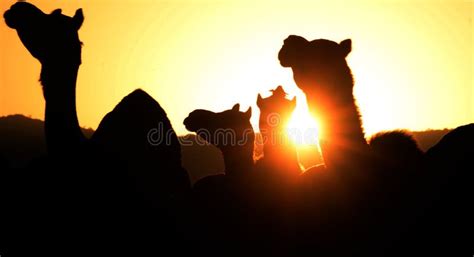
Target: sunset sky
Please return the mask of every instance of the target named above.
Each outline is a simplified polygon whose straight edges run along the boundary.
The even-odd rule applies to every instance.
[[[355,95],[363,116],[364,126],[368,135],[381,130],[402,128],[421,130],[432,128],[451,128],[474,121],[473,30],[472,22],[474,1],[328,1],[269,0],[265,1],[225,1],[93,0],[29,0],[47,13],[56,8],[62,8],[64,14],[71,16],[77,8],[83,8],[85,20],[79,33],[84,45],[77,89],[77,108],[81,126],[96,128],[101,119],[126,95],[136,88],[143,88],[163,106],[178,134],[188,133],[181,123],[190,111],[198,108],[219,111],[230,108],[240,102],[243,112],[251,105],[253,109],[252,122],[257,129],[258,109],[255,104],[258,92],[267,97],[270,90],[281,84],[290,94],[298,97],[298,114],[303,117],[305,112],[304,96],[294,84],[291,70],[280,66],[277,55],[285,38],[292,33],[310,39],[324,38],[340,42],[347,38],[352,39],[353,51],[347,58],[355,79]],[[42,119],[44,115],[44,102],[39,81],[40,65],[22,45],[15,31],[8,28],[2,20],[0,27],[0,116],[19,113]],[[1,0],[0,7],[2,13],[16,1]]]

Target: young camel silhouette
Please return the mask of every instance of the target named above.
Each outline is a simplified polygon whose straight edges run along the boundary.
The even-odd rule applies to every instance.
[[[240,257],[250,251],[263,255],[276,254],[281,254],[280,250],[291,242],[283,240],[289,238],[288,217],[289,210],[283,207],[289,207],[281,196],[288,197],[285,192],[277,191],[282,187],[267,187],[275,175],[271,169],[264,177],[255,170],[253,161],[254,133],[249,120],[251,116],[251,107],[245,112],[239,112],[239,105],[235,104],[232,109],[217,113],[205,110],[196,110],[190,113],[183,123],[189,131],[195,132],[206,141],[218,147],[222,151],[225,164],[225,175],[208,176],[195,183],[193,190],[200,229],[203,233],[200,237],[204,246],[210,241],[215,243],[209,248],[203,247],[203,255],[220,256],[223,252]],[[231,248],[232,252],[228,253]]]
[[[62,171],[49,178],[44,178],[41,183],[50,183],[52,188],[57,188],[57,195],[66,198],[68,202],[74,202],[70,197],[74,194],[83,204],[81,208],[87,210],[97,207],[106,213],[125,204],[135,210],[156,210],[155,215],[152,219],[141,218],[142,228],[151,227],[150,222],[165,222],[169,225],[173,224],[170,220],[177,208],[183,208],[182,204],[190,187],[186,172],[181,166],[180,146],[165,112],[154,99],[141,90],[137,90],[126,97],[101,122],[100,126],[90,140],[86,139],[79,126],[76,110],[76,82],[81,59],[81,42],[77,33],[84,20],[82,10],[78,9],[73,17],[64,16],[59,8],[50,14],[46,14],[32,4],[25,2],[17,2],[3,14],[7,25],[16,30],[21,41],[28,50],[41,64],[41,73],[40,78],[46,103],[45,116],[45,131],[48,153],[51,160],[49,169]],[[149,141],[148,132],[161,125],[160,137],[168,136],[167,140],[154,145]],[[129,223],[133,229],[140,226]],[[65,183],[70,186],[59,187]],[[110,207],[111,202],[117,205]],[[125,226],[126,222],[120,222]]]
[[[225,165],[225,170],[226,176],[233,177],[239,177],[247,174],[253,170],[253,153],[255,136],[249,120],[251,116],[251,107],[245,112],[239,112],[240,104],[235,104],[232,109],[217,113],[205,110],[196,110],[190,113],[183,123],[188,130],[194,132],[203,139],[219,148],[222,151]]]
[[[183,123],[188,130],[194,132],[201,138],[220,149],[223,155],[225,167],[225,175],[215,175],[205,177],[196,182],[193,188],[193,194],[199,229],[202,233],[200,237],[202,247],[201,254],[208,256],[220,256],[223,252],[227,252],[232,248],[236,256],[243,255],[245,251],[243,245],[249,234],[244,232],[250,227],[245,225],[252,219],[248,210],[253,210],[249,206],[249,196],[253,195],[249,190],[249,184],[254,164],[253,158],[254,144],[254,132],[250,123],[251,107],[245,112],[239,112],[240,104],[235,104],[232,109],[217,113],[201,109],[191,112]],[[208,242],[215,242],[212,246],[207,247]]]
[[[257,105],[260,109],[260,113],[259,126],[263,141],[263,150],[264,156],[256,162],[256,172],[264,172],[267,179],[273,179],[280,180],[280,183],[286,183],[291,181],[301,173],[296,149],[295,145],[291,143],[287,132],[286,127],[296,106],[296,98],[290,100],[286,99],[286,93],[281,85],[274,90],[272,90],[273,94],[269,97],[263,98],[258,93]]]

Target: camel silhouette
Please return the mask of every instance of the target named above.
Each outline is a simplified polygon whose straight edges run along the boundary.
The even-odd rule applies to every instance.
[[[81,43],[79,39],[78,32],[84,20],[82,9],[78,9],[72,18],[61,14],[61,9],[54,10],[51,14],[47,15],[33,5],[26,2],[18,2],[5,12],[4,17],[8,26],[16,30],[21,41],[28,50],[42,65],[40,78],[46,103],[45,114],[45,130],[48,152],[52,154],[68,154],[83,146],[86,140],[79,126],[76,110],[75,90],[78,70],[81,63]]]
[[[359,161],[369,151],[365,138],[359,111],[354,98],[353,91],[354,84],[352,75],[345,59],[351,50],[351,40],[347,39],[339,43],[323,39],[309,41],[302,37],[292,35],[284,40],[284,44],[279,53],[278,57],[282,66],[292,68],[295,81],[297,85],[307,96],[309,108],[321,120],[320,145],[324,161],[327,168],[348,170],[357,168]]]
[[[317,115],[321,122],[321,131],[319,136],[320,144],[325,166],[313,167],[305,171],[305,176],[328,169],[334,171],[342,171],[349,184],[362,187],[373,182],[369,180],[377,179],[377,175],[366,175],[377,170],[390,168],[397,169],[409,166],[402,161],[408,161],[412,162],[419,159],[421,154],[411,136],[399,131],[393,131],[389,133],[381,133],[372,138],[373,145],[369,146],[365,138],[361,118],[353,92],[354,84],[352,73],[347,63],[346,59],[352,48],[350,38],[338,43],[324,39],[309,41],[299,36],[292,35],[287,38],[278,54],[279,59],[282,66],[292,68],[294,78],[297,85],[306,94],[310,110]]]
[[[252,171],[253,167],[253,153],[255,136],[249,120],[252,112],[251,107],[245,112],[239,112],[240,104],[235,104],[232,109],[217,113],[215,112],[199,109],[190,113],[183,123],[188,130],[194,132],[208,142],[216,146],[222,151],[224,159],[226,176],[238,177]]]
[[[198,231],[202,232],[200,236],[201,254],[207,256],[219,256],[224,252],[229,255],[238,256],[245,254],[247,247],[243,247],[249,239],[249,221],[254,220],[250,205],[252,195],[251,184],[254,164],[253,157],[255,135],[250,123],[251,107],[245,112],[239,112],[240,104],[235,104],[231,109],[220,112],[215,112],[199,109],[190,113],[183,123],[188,130],[194,132],[200,137],[221,150],[224,159],[225,169],[225,174],[207,176],[197,181],[193,188],[193,196],[198,224]],[[209,241],[216,243],[207,247]]]
[[[221,149],[224,157],[226,175],[219,175],[209,176],[197,181],[193,188],[193,194],[198,225],[198,230],[203,232],[200,237],[203,255],[219,256],[224,252],[229,255],[240,256],[250,251],[263,255],[284,255],[289,253],[293,244],[292,237],[295,233],[291,216],[296,203],[294,196],[281,180],[281,175],[273,171],[270,167],[261,174],[255,168],[253,162],[254,132],[249,121],[251,114],[250,107],[245,113],[239,111],[239,104],[235,104],[232,109],[217,113],[205,110],[194,110],[183,122],[187,129],[194,132],[205,140]],[[288,101],[291,108],[285,108],[281,109],[283,116],[289,116],[294,106],[294,102]],[[208,241],[216,242],[211,246],[206,246]],[[284,186],[268,186],[275,185],[274,180]]]
[[[78,9],[73,17],[64,16],[59,8],[50,14],[46,14],[32,4],[25,2],[17,2],[3,14],[6,24],[17,31],[19,38],[28,50],[41,64],[41,73],[40,78],[46,103],[45,116],[45,133],[49,160],[47,170],[56,171],[53,175],[40,178],[42,186],[49,185],[56,190],[54,209],[61,205],[59,201],[71,203],[78,212],[70,215],[79,215],[83,212],[97,208],[97,215],[89,218],[90,225],[84,227],[96,232],[88,238],[98,241],[104,238],[113,238],[124,242],[124,247],[133,252],[140,248],[145,248],[147,238],[143,238],[145,231],[155,227],[160,227],[162,235],[168,233],[168,240],[160,240],[162,247],[171,247],[181,240],[176,239],[179,233],[177,220],[185,213],[187,198],[190,191],[190,183],[187,173],[181,166],[181,156],[180,145],[165,112],[157,102],[142,90],[137,90],[126,97],[101,121],[99,127],[90,140],[86,139],[79,126],[76,110],[76,82],[81,59],[81,42],[77,33],[84,20],[82,9]],[[168,138],[157,145],[150,142],[149,132],[158,126],[161,130],[159,136]],[[116,219],[103,220],[112,212],[122,223],[121,229],[128,232],[117,232],[118,228],[111,229]],[[100,230],[106,223],[109,229]],[[102,243],[103,250],[108,248],[106,243]],[[77,248],[70,245],[65,248]],[[57,196],[64,198],[58,201]],[[142,235],[135,238],[131,235]],[[138,215],[140,219],[132,218]],[[150,244],[147,249],[153,249]]]
[[[322,128],[320,138],[320,143],[325,165],[328,169],[352,170],[362,164],[361,168],[368,169],[363,164],[373,161],[374,156],[386,159],[387,164],[401,164],[403,160],[420,158],[421,151],[412,137],[403,131],[392,131],[377,134],[371,138],[371,146],[366,142],[361,118],[353,92],[354,84],[352,73],[347,63],[346,58],[351,51],[352,43],[349,38],[339,43],[324,39],[309,41],[299,36],[292,35],[285,39],[278,56],[282,66],[292,68],[294,78],[297,85],[307,96],[310,110],[320,118]],[[391,159],[387,158],[389,154]]]
[[[395,131],[380,133],[374,136],[368,145],[365,139],[361,119],[353,93],[354,84],[351,72],[345,59],[351,50],[351,41],[347,39],[339,43],[323,39],[309,41],[299,36],[292,35],[287,38],[278,55],[281,65],[292,68],[295,81],[307,96],[310,109],[321,119],[322,131],[320,142],[325,165],[329,170],[344,171],[363,171],[366,178],[356,175],[348,180],[340,176],[335,180],[346,182],[341,185],[360,194],[351,200],[358,206],[363,206],[363,201],[371,204],[357,211],[361,216],[359,225],[368,228],[363,236],[369,239],[357,246],[368,252],[381,251],[396,255],[410,249],[420,254],[441,253],[452,254],[457,251],[467,253],[466,237],[447,238],[448,234],[459,234],[470,221],[467,214],[465,202],[472,193],[465,190],[468,186],[460,186],[463,182],[472,180],[466,171],[472,166],[467,159],[469,150],[468,141],[472,137],[470,125],[461,127],[451,132],[424,155],[412,137],[403,131]],[[332,184],[325,179],[324,172],[319,172],[309,188]],[[439,221],[446,217],[457,222]],[[314,195],[314,189],[303,195]],[[341,187],[337,182],[333,188]],[[324,167],[316,171],[325,171]],[[455,215],[451,213],[463,213]]]
[[[45,132],[49,155],[71,156],[71,151],[76,152],[87,144],[87,151],[93,149],[115,154],[124,159],[129,158],[133,165],[140,165],[146,167],[153,165],[164,172],[168,169],[181,170],[174,175],[180,177],[181,183],[188,184],[185,173],[180,164],[181,160],[179,143],[165,112],[155,100],[142,90],[136,90],[122,100],[102,121],[90,140],[86,140],[79,126],[75,103],[75,92],[78,69],[81,62],[81,43],[78,36],[78,31],[84,19],[82,9],[78,9],[72,18],[61,14],[60,8],[49,14],[45,14],[35,6],[26,2],[17,2],[4,15],[7,25],[17,30],[20,39],[33,56],[39,60],[42,65],[40,81],[42,85],[46,102],[45,121]],[[167,131],[171,142],[154,145],[147,141],[147,135],[150,129],[159,125],[163,126],[162,137]],[[158,166],[151,163],[160,163]]]
[[[286,39],[278,57],[282,66],[292,68],[295,81],[307,96],[310,109],[322,122],[321,144],[325,165],[314,167],[297,176],[300,171],[295,149],[284,137],[285,125],[295,107],[295,100],[288,100],[282,87],[277,87],[271,96],[265,99],[258,95],[257,104],[261,111],[260,128],[265,139],[264,157],[254,165],[253,157],[255,136],[250,121],[252,109],[240,113],[238,104],[223,112],[194,110],[183,122],[187,129],[220,149],[224,157],[225,175],[208,176],[198,181],[191,191],[188,175],[181,165],[181,150],[178,140],[164,109],[144,91],[136,90],[124,98],[102,121],[90,139],[86,138],[80,128],[76,110],[76,81],[81,60],[81,44],[78,32],[85,18],[80,8],[73,17],[64,16],[59,8],[48,15],[27,2],[17,2],[4,15],[7,25],[16,30],[22,43],[41,64],[40,78],[46,103],[45,118],[45,133],[49,158],[32,164],[30,173],[1,174],[1,195],[13,195],[4,202],[7,219],[2,220],[1,250],[7,254],[30,255],[40,252],[61,256],[70,252],[104,254],[158,255],[168,251],[175,255],[243,256],[249,254],[271,256],[320,255],[325,256],[399,256],[409,251],[418,255],[450,255],[473,254],[470,238],[465,236],[472,226],[471,200],[473,124],[459,127],[448,134],[424,155],[411,136],[403,131],[384,132],[376,135],[367,143],[353,92],[354,84],[346,59],[351,50],[351,40],[345,40],[339,43],[322,39],[310,41],[298,36],[291,36]],[[267,187],[275,181],[286,185],[296,177],[295,187]],[[47,229],[53,236],[45,235]]]
[[[260,109],[260,113],[259,126],[263,141],[263,152],[264,156],[256,162],[256,171],[269,172],[265,175],[269,179],[279,179],[281,183],[286,183],[291,181],[300,174],[301,170],[299,165],[297,153],[295,145],[291,143],[290,139],[287,132],[286,127],[296,106],[296,97],[291,100],[286,99],[286,93],[281,85],[272,91],[272,95],[267,98],[263,98],[258,93],[257,105]]]
[[[383,235],[377,238],[381,241],[374,240],[379,247],[386,247],[392,256],[396,256],[409,249],[415,255],[438,255],[461,256],[468,255],[472,250],[472,244],[465,235],[472,226],[472,208],[467,203],[471,201],[473,193],[472,189],[469,185],[472,181],[472,162],[469,158],[472,154],[472,145],[474,141],[474,124],[469,124],[456,128],[447,134],[435,145],[425,153],[419,149],[415,140],[404,131],[384,132],[375,135],[370,141],[370,147],[374,156],[375,168],[377,172],[376,187],[377,197],[367,197],[367,202],[380,207],[365,218],[374,220],[370,227],[376,234]]]
[[[424,153],[419,147],[416,141],[408,132],[401,130],[394,131],[380,132],[370,138],[369,145],[374,158],[374,161],[383,166],[376,169],[394,171],[406,171],[410,170],[415,171],[421,168],[422,162],[424,157]]]
[[[429,169],[426,173],[431,175],[424,180],[430,185],[422,189],[431,193],[420,200],[424,205],[428,207],[427,217],[424,226],[426,239],[424,244],[428,245],[433,252],[455,256],[460,256],[472,254],[472,239],[465,235],[473,225],[472,197],[474,194],[472,185],[474,165],[472,160],[474,140],[474,123],[460,126],[446,134],[440,141],[426,152],[426,157]]]
[[[372,140],[371,147],[366,141],[359,111],[353,93],[354,83],[351,71],[345,59],[351,51],[351,39],[346,39],[339,43],[323,39],[309,41],[302,37],[292,35],[287,38],[278,54],[281,66],[292,68],[294,79],[297,85],[306,94],[310,110],[317,115],[321,122],[320,145],[324,161],[325,167],[319,166],[308,169],[303,173],[301,198],[324,206],[328,198],[338,202],[346,202],[338,209],[354,213],[360,218],[349,224],[344,222],[336,230],[350,238],[351,232],[346,228],[354,226],[367,228],[364,233],[359,232],[359,236],[367,239],[354,245],[364,252],[392,249],[393,243],[397,241],[403,231],[413,220],[398,210],[414,210],[412,201],[406,201],[408,192],[416,192],[413,185],[418,179],[419,173],[410,173],[422,167],[422,155],[416,144],[410,136],[402,132],[398,131],[376,135]],[[307,207],[312,216],[302,219],[311,224],[310,217],[321,216],[319,212],[313,212],[311,207]],[[339,217],[339,222],[348,218],[334,210],[332,213]],[[396,188],[405,188],[406,192],[396,194]],[[349,245],[358,241],[349,239],[343,243]]]

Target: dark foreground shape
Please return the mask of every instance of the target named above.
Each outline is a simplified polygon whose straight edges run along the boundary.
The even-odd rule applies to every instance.
[[[7,218],[1,222],[6,225],[3,232],[7,239],[2,241],[2,253],[22,256],[43,253],[54,255],[127,253],[131,255],[139,255],[144,252],[155,254],[171,251],[176,254],[187,252],[188,248],[181,247],[187,236],[185,229],[189,230],[186,220],[190,184],[186,172],[181,166],[180,145],[164,110],[145,92],[138,90],[123,99],[119,105],[105,117],[92,139],[88,140],[81,131],[77,117],[75,92],[77,75],[81,60],[81,45],[78,32],[84,20],[82,9],[77,10],[73,17],[64,16],[59,8],[50,14],[44,13],[33,5],[25,2],[17,2],[4,15],[7,25],[17,31],[22,42],[28,50],[41,64],[41,81],[46,102],[45,119],[45,131],[48,154],[47,158],[33,163],[24,171],[7,176],[9,180],[2,196],[8,195],[6,202]],[[149,142],[149,132],[160,128],[167,133],[168,139],[161,142]]]

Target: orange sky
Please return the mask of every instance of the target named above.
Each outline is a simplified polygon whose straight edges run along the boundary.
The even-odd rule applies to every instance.
[[[78,115],[82,126],[96,128],[102,117],[108,112],[127,94],[136,88],[143,88],[158,101],[167,112],[175,129],[180,134],[187,133],[182,122],[189,112],[198,108],[218,111],[230,108],[235,103],[239,102],[243,111],[251,104],[254,109],[252,122],[257,125],[258,113],[255,103],[258,92],[267,97],[268,91],[281,83],[290,94],[303,98],[293,81],[291,71],[280,66],[276,56],[284,39],[290,34],[302,35],[308,39],[325,38],[338,41],[351,37],[354,51],[348,57],[356,82],[355,92],[363,117],[364,125],[368,134],[383,130],[399,128],[418,129],[454,127],[474,121],[473,36],[472,20],[474,9],[472,1],[374,1],[274,1],[216,1],[88,0],[31,0],[44,11],[49,12],[56,8],[62,8],[64,14],[72,15],[77,8],[84,8],[85,21],[79,35],[83,43],[83,64],[80,69],[77,91]],[[0,116],[19,113],[42,119],[44,113],[44,102],[38,81],[40,66],[21,44],[15,32],[1,22],[0,30]],[[1,0],[0,11],[5,11],[14,1]],[[299,101],[298,112],[304,115],[304,101]]]

